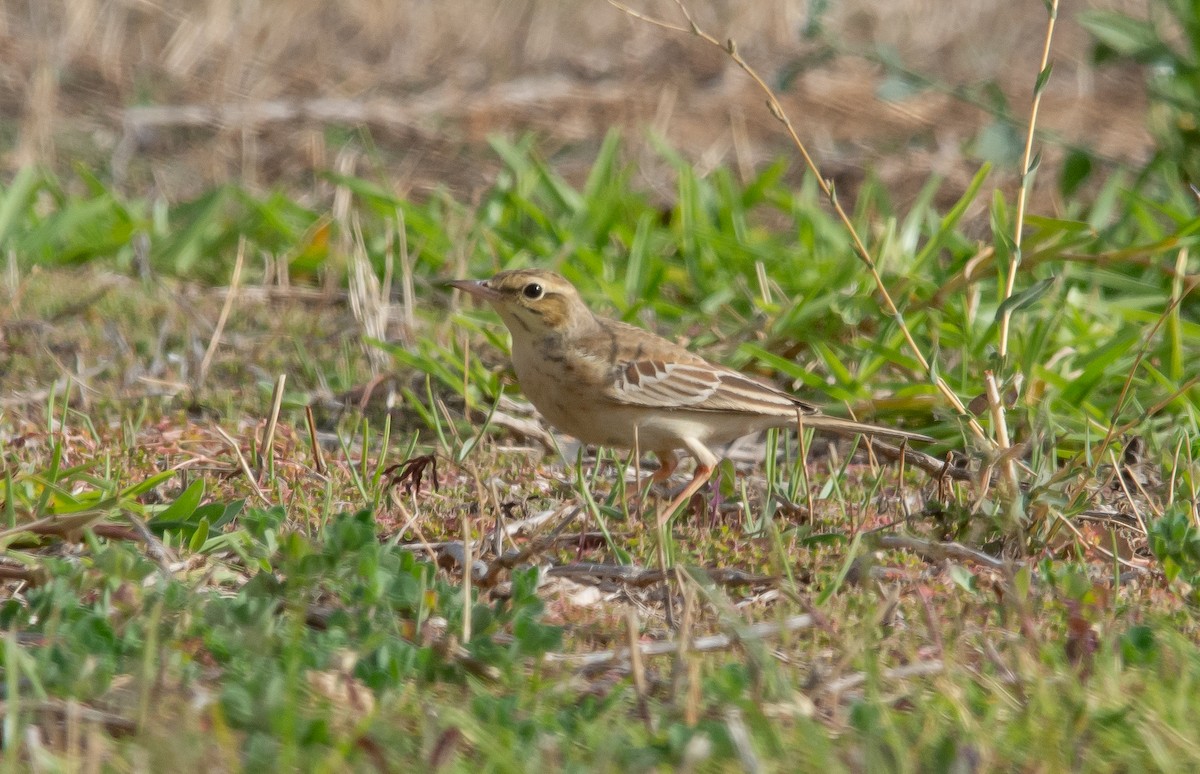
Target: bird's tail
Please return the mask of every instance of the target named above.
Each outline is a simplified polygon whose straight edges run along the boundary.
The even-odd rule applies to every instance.
[[[865,436],[912,440],[932,443],[935,439],[920,433],[877,425],[862,423],[852,420],[820,414],[801,415],[799,422],[804,426],[844,436],[861,435]]]

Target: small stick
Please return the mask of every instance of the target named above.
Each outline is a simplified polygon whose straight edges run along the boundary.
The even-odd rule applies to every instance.
[[[1002,571],[1008,566],[1005,561],[956,542],[937,542],[904,535],[877,535],[871,539],[880,548],[912,551],[927,560],[938,561],[949,559],[974,562],[990,569]]]
[[[1005,456],[1001,469],[1005,483],[1008,487],[1007,494],[1009,498],[1015,497],[1019,490],[1016,466],[1011,456],[1004,454],[1011,446],[1005,415],[1003,400],[999,392],[993,371],[987,370],[984,375],[984,379],[989,408],[993,419],[993,430],[996,436],[996,441],[1000,454]]]
[[[262,476],[264,469],[273,457],[273,442],[284,392],[286,380],[286,374],[278,374],[273,393],[271,410],[265,430],[258,457],[258,476]]]
[[[320,475],[325,475],[326,471],[326,466],[318,440],[314,417],[311,404],[305,406],[306,420],[307,427],[309,432],[310,444],[316,470]]]
[[[899,667],[883,670],[880,676],[884,679],[896,680],[914,677],[937,675],[944,671],[944,663],[940,660],[921,661]],[[831,681],[822,688],[823,693],[836,694],[863,685],[868,677],[867,673],[861,672]]]
[[[471,601],[472,551],[472,546],[470,524],[470,516],[469,512],[464,512],[462,522],[463,546],[464,551],[463,572],[463,601],[462,624],[462,641],[464,645],[470,642],[472,632],[471,628],[472,624],[471,611],[473,606]]]
[[[654,732],[653,725],[654,721],[647,704],[648,688],[639,640],[640,622],[635,608],[631,607],[627,609],[626,624],[628,643],[628,651],[630,655],[630,669],[637,699],[638,714],[642,717],[649,731]]]

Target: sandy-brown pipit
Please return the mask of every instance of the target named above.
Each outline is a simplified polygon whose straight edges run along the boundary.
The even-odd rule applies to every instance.
[[[457,280],[448,284],[492,304],[512,334],[512,363],[523,392],[552,425],[585,443],[653,451],[663,463],[653,479],[666,480],[678,464],[677,450],[685,450],[697,461],[694,477],[662,513],[667,516],[696,492],[711,475],[718,460],[709,447],[767,428],[802,425],[841,434],[932,440],[920,434],[826,416],[818,408],[776,388],[709,361],[657,335],[622,322],[598,316],[587,307],[572,284],[555,272],[525,269],[502,272],[485,281]]]

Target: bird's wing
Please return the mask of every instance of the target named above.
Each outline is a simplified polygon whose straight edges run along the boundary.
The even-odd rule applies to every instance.
[[[593,354],[588,360],[593,375],[604,382],[599,402],[615,406],[628,406],[795,418],[797,412],[803,415],[805,425],[843,435],[862,434],[927,441],[933,440],[919,433],[862,423],[852,420],[826,416],[816,407],[784,391],[728,368],[711,363],[686,349],[643,330],[614,321],[598,319],[598,326],[586,339],[584,350]]]
[[[711,363],[687,349],[647,331],[618,321],[596,318],[597,327],[588,333],[582,347],[584,351],[594,353],[592,367],[604,374],[603,399],[612,404],[659,408],[793,416],[798,409],[805,415],[817,413],[816,407],[772,386],[764,384],[731,369]]]
[[[726,368],[708,363],[697,358],[698,362],[679,362],[650,359],[634,360],[618,364],[606,397],[619,404],[664,408],[685,408],[693,410],[783,415],[793,414],[798,408],[804,414],[816,413],[816,408],[782,391]]]

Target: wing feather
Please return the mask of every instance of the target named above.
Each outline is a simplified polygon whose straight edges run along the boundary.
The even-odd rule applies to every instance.
[[[619,404],[661,408],[686,408],[691,410],[790,415],[798,408],[805,414],[816,412],[816,408],[787,393],[731,370],[705,362],[691,363],[665,362],[659,360],[643,359],[619,364],[607,397]]]

